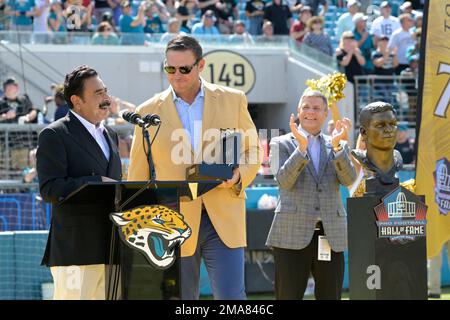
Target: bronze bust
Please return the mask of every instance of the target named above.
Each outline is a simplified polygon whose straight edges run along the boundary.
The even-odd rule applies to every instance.
[[[356,149],[351,152],[353,156],[361,165],[364,171],[366,181],[376,180],[372,182],[378,185],[398,185],[398,180],[395,173],[403,167],[403,161],[400,153],[394,149],[396,143],[397,129],[397,121],[394,108],[389,103],[378,101],[369,104],[362,109],[360,113],[360,133],[366,145],[366,150],[360,150]]]

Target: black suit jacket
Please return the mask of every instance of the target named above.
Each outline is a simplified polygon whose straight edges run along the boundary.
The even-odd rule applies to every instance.
[[[112,225],[107,215],[114,210],[114,203],[102,204],[101,201],[87,205],[75,204],[59,204],[62,200],[87,182],[101,182],[101,175],[117,180],[121,180],[121,163],[118,151],[118,136],[112,129],[106,126],[105,134],[110,150],[110,159],[106,159],[99,145],[85,127],[70,111],[67,116],[56,121],[45,128],[39,133],[37,156],[37,168],[40,191],[44,201],[52,203],[52,214],[50,231],[45,252],[42,263],[48,266],[59,266],[101,264],[107,264],[109,259],[109,248]]]

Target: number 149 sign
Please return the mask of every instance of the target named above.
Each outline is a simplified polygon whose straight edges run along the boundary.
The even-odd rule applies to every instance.
[[[217,50],[206,53],[204,56],[206,63],[201,75],[205,80],[215,84],[222,85],[243,91],[247,94],[251,91],[255,83],[255,71],[249,60],[243,56],[232,51],[224,50]]]

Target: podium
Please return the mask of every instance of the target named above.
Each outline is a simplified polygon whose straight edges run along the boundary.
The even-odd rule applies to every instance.
[[[114,204],[115,212],[108,213],[111,230],[111,235],[109,264],[106,268],[105,280],[106,300],[117,300],[180,299],[180,244],[185,238],[179,237],[173,241],[166,239],[163,235],[164,229],[171,228],[175,234],[180,229],[190,228],[185,224],[180,213],[180,201],[189,201],[194,196],[189,187],[189,183],[197,183],[197,195],[201,195],[221,183],[221,181],[152,181],[150,182],[122,182],[88,183],[67,197],[64,202],[76,202],[82,204],[91,204],[101,202]],[[155,224],[153,232],[149,231],[150,223]],[[191,235],[186,229],[185,235]],[[169,220],[174,222],[163,224]],[[149,256],[158,258],[152,260]],[[162,223],[160,228],[157,223]],[[117,221],[123,224],[118,225]]]
[[[427,299],[427,268],[425,224],[426,207],[423,203],[424,197],[418,197],[396,183],[389,186],[384,186],[384,192],[380,192],[380,186],[371,186],[368,180],[367,191],[374,187],[378,192],[366,193],[363,197],[347,199],[348,222],[349,289],[351,299],[378,300],[390,300],[399,299],[418,300]]]

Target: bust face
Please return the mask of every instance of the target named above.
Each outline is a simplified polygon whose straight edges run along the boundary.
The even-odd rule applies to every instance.
[[[389,151],[394,149],[396,143],[397,127],[397,121],[393,112],[389,110],[384,112],[376,113],[373,114],[368,127],[363,129],[365,130],[362,133],[368,149],[372,148],[380,150]]]

